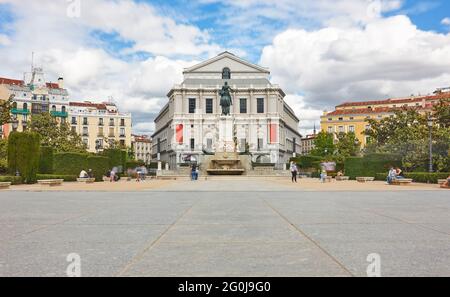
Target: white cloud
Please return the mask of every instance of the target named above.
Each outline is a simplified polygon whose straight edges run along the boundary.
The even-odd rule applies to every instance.
[[[363,27],[355,26],[348,28],[328,27],[314,31],[298,30],[288,30],[276,36],[271,45],[264,48],[260,64],[271,68],[274,82],[279,84],[290,94],[304,94],[304,104],[315,110],[329,109],[344,101],[354,100],[377,99],[393,96],[408,96],[412,93],[428,93],[439,87],[448,85],[450,81],[450,34],[441,34],[419,30],[406,16],[397,16],[389,18],[377,19]]]
[[[10,36],[0,35],[0,58],[2,62],[2,70],[0,75],[15,78],[22,78],[22,73],[30,68],[31,52],[35,51],[35,64],[43,67],[47,75],[46,79],[55,81],[59,76],[65,77],[65,85],[70,90],[72,100],[106,101],[111,95],[122,111],[140,113],[135,127],[136,133],[142,127],[153,121],[152,115],[156,114],[167,101],[166,95],[173,84],[182,82],[182,69],[193,64],[191,56],[210,56],[219,51],[220,47],[209,41],[208,33],[194,26],[178,23],[172,19],[158,15],[151,5],[127,0],[114,1],[102,0],[81,1],[80,18],[71,18],[66,14],[69,3],[65,0],[25,0],[21,1],[9,0],[1,0],[2,3],[8,3],[15,21],[7,26],[14,33]],[[107,42],[94,37],[93,32],[113,36],[119,41],[119,46],[111,50]],[[152,55],[143,61],[132,59],[124,60],[117,57],[137,53],[143,51]],[[132,47],[121,47],[120,42],[125,42]],[[176,59],[176,56],[185,57],[186,60]]]
[[[447,18],[442,19],[441,24],[446,25],[450,25],[450,17],[445,17]]]

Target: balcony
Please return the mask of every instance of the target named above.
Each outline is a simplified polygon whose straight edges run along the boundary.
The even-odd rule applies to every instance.
[[[31,112],[27,109],[19,109],[15,108],[11,110],[11,113],[14,115],[29,115],[30,113]]]
[[[68,113],[67,112],[57,111],[52,111],[50,112],[51,116],[56,117],[66,118],[68,117]]]

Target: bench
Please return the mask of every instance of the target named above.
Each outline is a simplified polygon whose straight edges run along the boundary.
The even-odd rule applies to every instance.
[[[0,189],[9,189],[10,185],[11,187],[11,182],[0,182]]]
[[[390,183],[393,185],[403,186],[410,185],[413,181],[413,179],[395,179]]]
[[[57,186],[61,186],[64,181],[63,179],[54,179],[50,180],[38,180],[38,184],[45,186],[49,186],[52,187]]]
[[[96,179],[94,178],[79,178],[78,177],[77,182],[82,183],[90,184],[91,183],[95,183]]]
[[[373,177],[357,177],[356,180],[361,183],[371,182],[375,181],[375,178]]]
[[[440,186],[444,185],[447,181],[447,179],[440,179],[439,178],[438,183]]]
[[[346,176],[336,176],[336,181],[349,181],[350,179],[350,177]]]

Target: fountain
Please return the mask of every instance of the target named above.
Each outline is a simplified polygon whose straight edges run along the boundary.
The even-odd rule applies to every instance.
[[[209,175],[242,175],[245,173],[245,169],[243,169],[241,165],[241,161],[237,153],[228,153],[216,153],[213,159],[211,159],[210,168],[206,170]]]

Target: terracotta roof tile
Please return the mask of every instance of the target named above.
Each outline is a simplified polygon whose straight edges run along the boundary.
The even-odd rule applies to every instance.
[[[101,110],[105,110],[107,109],[106,105],[102,103],[102,104],[95,103],[89,102],[70,102],[69,104],[70,106],[79,107],[90,107],[95,108]]]
[[[1,78],[0,76],[0,84],[15,85],[23,86],[24,85],[24,81],[22,80],[18,80],[6,78]]]

